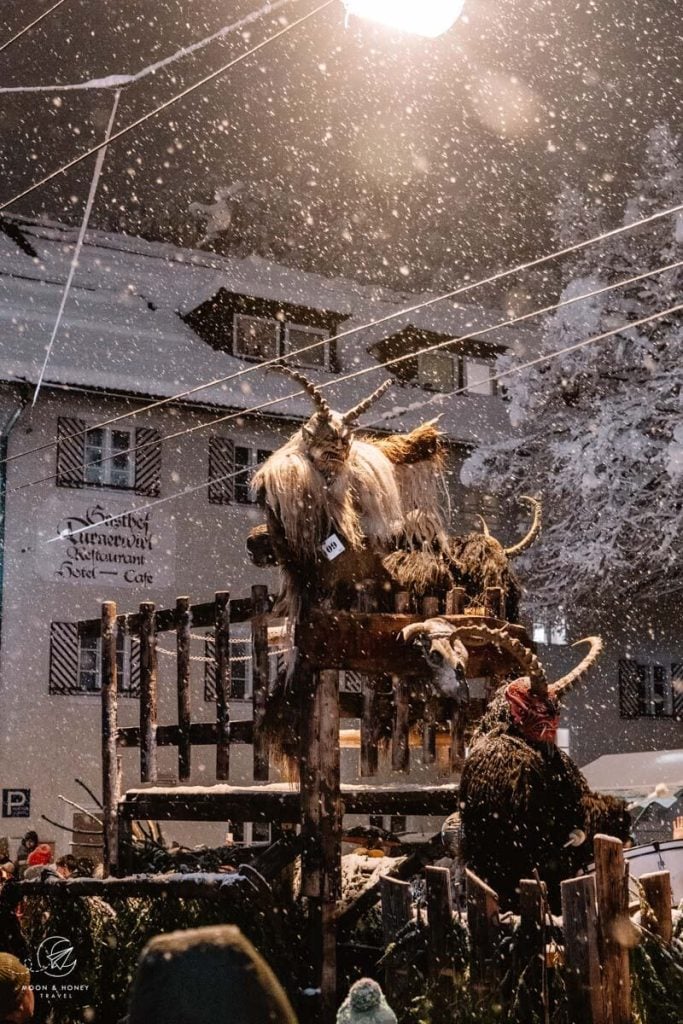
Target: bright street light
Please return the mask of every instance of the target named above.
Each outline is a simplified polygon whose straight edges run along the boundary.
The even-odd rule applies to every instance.
[[[398,30],[429,37],[436,37],[446,32],[461,15],[465,0],[343,0],[348,12],[358,17],[378,22]]]

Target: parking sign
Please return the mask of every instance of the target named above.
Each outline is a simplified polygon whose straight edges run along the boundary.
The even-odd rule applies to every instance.
[[[30,816],[30,789],[16,788],[4,788],[2,791],[2,818],[21,818]]]

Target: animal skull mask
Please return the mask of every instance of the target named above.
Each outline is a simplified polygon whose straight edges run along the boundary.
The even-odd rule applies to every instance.
[[[277,366],[277,370],[284,373],[300,384],[316,405],[316,411],[303,426],[301,432],[309,458],[320,471],[329,474],[339,468],[347,460],[357,420],[374,402],[380,398],[391,384],[391,380],[386,380],[371,394],[345,413],[341,413],[332,409],[318,388],[302,374],[286,366]]]

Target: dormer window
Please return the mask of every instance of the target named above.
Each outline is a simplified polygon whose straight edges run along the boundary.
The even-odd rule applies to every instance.
[[[284,328],[284,350],[286,362],[294,365],[318,367],[322,369],[329,369],[330,355],[328,344],[320,344],[296,356],[291,354],[329,338],[329,331],[319,328],[301,324],[285,323]]]
[[[241,314],[235,314],[233,320],[233,351],[234,355],[256,360],[263,360],[276,359],[281,355],[280,346],[281,323],[277,320]]]
[[[457,364],[454,356],[444,351],[436,350],[432,352],[420,353],[417,358],[417,381],[420,386],[426,389],[445,393],[450,393],[455,390],[457,382]]]
[[[496,393],[495,386],[496,382],[492,379],[496,365],[492,359],[477,358],[465,355],[463,359],[463,386],[469,394],[484,395],[492,395]]]
[[[496,394],[494,377],[496,356],[502,351],[501,346],[466,338],[453,338],[448,335],[422,329],[409,324],[373,345],[371,350],[377,359],[387,365],[388,370],[399,380],[407,384],[414,384],[427,390],[448,393],[458,392],[475,396],[491,396]]]

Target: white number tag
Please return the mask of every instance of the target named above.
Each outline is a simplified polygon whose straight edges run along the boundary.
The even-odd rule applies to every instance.
[[[333,560],[345,551],[345,547],[339,537],[334,533],[331,533],[322,545],[322,550],[326,558],[331,561]]]

